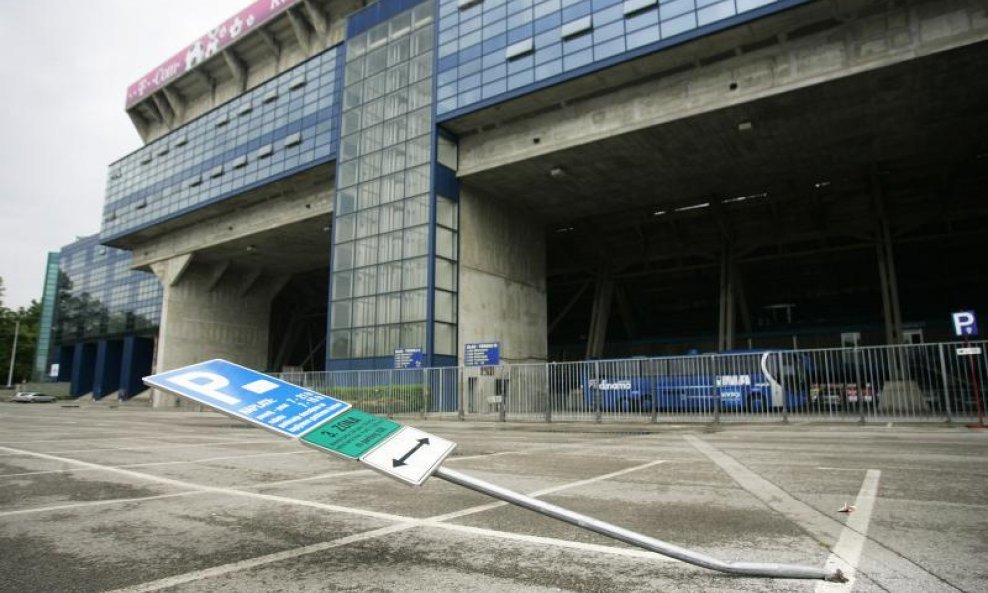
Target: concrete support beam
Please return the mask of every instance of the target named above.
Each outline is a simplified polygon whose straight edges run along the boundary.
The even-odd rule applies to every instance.
[[[316,3],[312,0],[303,0],[303,4],[308,18],[316,32],[320,37],[324,37],[329,29],[328,19]]]
[[[243,277],[240,283],[241,286],[239,292],[240,296],[244,297],[248,296],[257,284],[263,273],[261,270],[249,270]]]
[[[273,35],[263,27],[259,27],[256,32],[269,50],[276,62],[280,59],[282,48]]]
[[[460,201],[459,344],[458,352],[462,353],[466,343],[493,340],[501,342],[501,359],[511,363],[542,362],[547,359],[547,314],[545,266],[545,232],[541,222],[530,214],[468,186],[462,186]]]
[[[606,342],[606,337],[613,299],[615,285],[610,265],[604,263],[599,270],[595,291],[587,342],[586,359],[599,358],[603,355]]]
[[[876,221],[875,243],[885,326],[885,333],[886,343],[891,345],[902,343],[902,334],[903,324],[900,303],[891,231],[885,205],[884,195],[878,175],[874,171],[871,178],[872,186],[872,194]]]
[[[734,276],[736,268],[731,242],[725,240],[721,258],[718,331],[717,351],[733,350],[735,346],[735,310],[736,306],[735,297],[735,283]]]
[[[174,286],[179,282],[191,263],[194,256],[193,252],[180,255],[177,255],[166,260],[156,262],[151,266],[153,271],[156,275],[163,286]]]
[[[225,62],[241,92],[247,91],[248,70],[246,64],[230,49],[226,49],[221,52]]]
[[[153,93],[152,98],[153,102],[162,119],[163,123],[170,129],[174,128],[175,115],[170,105],[164,96],[160,93]]]
[[[217,283],[214,267],[164,260],[154,265],[155,270],[171,270],[184,267],[185,271],[171,282],[168,275],[160,276],[164,288],[157,355],[156,373],[214,358],[222,358],[253,368],[266,368],[267,361],[271,302],[285,283],[276,280],[267,283],[261,275],[252,282],[253,288],[245,294],[243,290],[243,279],[235,274],[228,274]],[[179,404],[175,397],[156,391],[152,399],[154,407],[175,407]]]
[[[624,286],[619,284],[615,286],[615,296],[623,327],[626,335],[629,339],[633,339],[637,338],[637,324],[630,299]]]
[[[150,129],[149,123],[134,109],[126,111],[128,115],[141,138],[146,140]]]
[[[578,290],[557,315],[550,323],[548,328],[549,335],[568,314],[586,291],[591,286],[591,282],[585,282]]]
[[[217,85],[215,80],[201,69],[194,69],[189,73],[192,77],[200,81],[209,91],[210,95],[214,93]]]
[[[943,0],[881,3],[881,11],[869,6],[869,14],[853,19],[842,18],[832,29],[787,40],[763,49],[746,53],[704,66],[697,62],[695,67],[681,73],[651,78],[636,84],[626,84],[609,93],[600,93],[607,74],[589,75],[582,91],[593,98],[542,109],[537,116],[519,117],[509,122],[498,121],[500,106],[484,124],[497,124],[482,132],[460,135],[458,172],[461,177],[659,125],[877,69],[988,40],[988,25],[983,0]],[[821,2],[794,9],[777,20],[777,27],[804,27],[807,19],[834,20],[836,2]],[[695,61],[697,49],[715,41],[703,40],[662,51],[654,59],[666,61],[658,66],[668,69]],[[801,23],[791,16],[798,12],[804,15]],[[762,21],[757,26],[763,29],[768,26]]]
[[[290,21],[293,32],[299,45],[302,49],[304,53],[309,54],[311,47],[311,36],[309,26],[300,12],[293,8],[289,8],[287,14]]]
[[[186,107],[185,101],[178,93],[178,92],[167,86],[162,89],[162,93],[173,113],[177,122],[184,120]]]
[[[213,266],[210,275],[210,277],[207,283],[206,289],[210,292],[214,291],[224,276],[229,270],[231,265],[229,261],[226,261]]]
[[[329,181],[314,174],[311,179],[284,182],[266,188],[261,191],[270,192],[272,198],[252,205],[224,212],[221,223],[216,219],[209,219],[166,233],[137,245],[127,246],[133,253],[132,266],[136,269],[146,269],[156,261],[169,259],[184,253],[195,252],[267,231],[273,228],[286,227],[298,222],[316,218],[326,218],[331,214],[334,194],[331,175]]]

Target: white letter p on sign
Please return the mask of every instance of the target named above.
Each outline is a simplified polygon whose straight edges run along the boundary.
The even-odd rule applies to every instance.
[[[166,380],[177,385],[193,391],[204,396],[232,406],[240,404],[240,399],[224,393],[219,390],[229,385],[229,380],[217,374],[203,371],[194,371],[167,378]]]
[[[956,336],[968,336],[976,333],[976,321],[973,312],[965,311],[953,313],[953,322]]]

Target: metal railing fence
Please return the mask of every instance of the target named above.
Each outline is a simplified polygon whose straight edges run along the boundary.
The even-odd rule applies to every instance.
[[[937,422],[970,422],[978,419],[988,372],[987,342],[945,343],[830,349],[736,352],[680,356],[497,366],[295,373],[281,373],[280,378],[350,402],[359,409],[391,417],[543,422],[632,422],[653,423],[780,422],[807,420],[870,423],[898,421]]]

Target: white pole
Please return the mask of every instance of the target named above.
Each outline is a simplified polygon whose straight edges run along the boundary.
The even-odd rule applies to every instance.
[[[7,383],[7,388],[12,388],[12,380],[18,340],[19,332],[19,319],[15,323],[15,330],[10,361]]]

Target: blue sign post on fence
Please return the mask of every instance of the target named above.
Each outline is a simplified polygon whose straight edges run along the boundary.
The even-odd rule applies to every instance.
[[[288,437],[296,437],[350,408],[349,404],[326,395],[306,390],[300,387],[224,360],[213,360],[147,377],[143,381],[151,386],[195,401],[258,426]]]
[[[488,343],[469,343],[465,345],[464,362],[464,366],[496,366],[500,365],[500,344],[496,342],[490,342]]]
[[[419,369],[423,367],[423,353],[421,348],[403,348],[394,350],[394,369]]]

